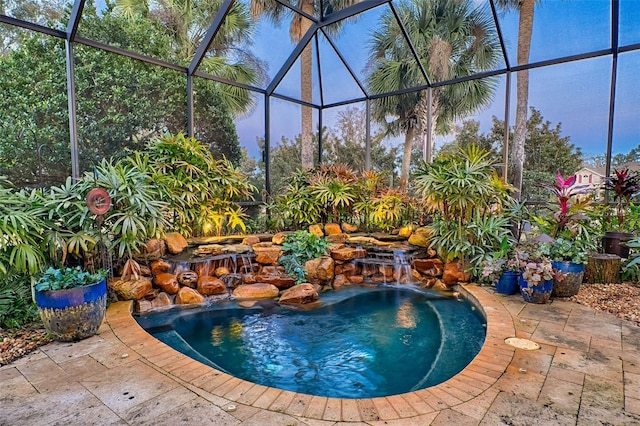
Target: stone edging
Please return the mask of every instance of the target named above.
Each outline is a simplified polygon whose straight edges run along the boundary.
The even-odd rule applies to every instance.
[[[169,376],[227,401],[290,415],[330,421],[359,421],[394,420],[432,414],[434,418],[439,411],[471,402],[490,388],[506,370],[514,355],[516,349],[504,343],[505,338],[515,336],[515,329],[511,315],[497,299],[484,288],[472,284],[460,287],[463,293],[478,302],[487,319],[487,332],[485,342],[480,352],[460,373],[448,380],[435,386],[405,394],[366,399],[342,399],[314,396],[267,387],[236,378],[194,360],[184,355],[154,338],[138,325],[131,315],[133,303],[129,301],[112,304],[107,311],[106,321],[114,333],[122,342],[152,365]]]

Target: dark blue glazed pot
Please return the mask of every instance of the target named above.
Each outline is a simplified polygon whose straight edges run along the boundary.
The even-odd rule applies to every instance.
[[[500,294],[511,295],[517,293],[519,289],[519,282],[520,272],[510,271],[504,271],[499,280],[495,283],[496,292]]]
[[[555,270],[562,273],[562,279],[554,278],[552,297],[568,297],[576,295],[579,291],[584,275],[585,265],[568,261],[553,261],[552,265]]]
[[[45,328],[57,341],[77,341],[96,334],[104,318],[106,308],[107,294],[106,279],[97,283],[71,289],[47,291],[35,291],[35,300]]]
[[[547,303],[551,296],[553,288],[553,280],[547,280],[541,281],[538,285],[534,286],[529,286],[526,280],[520,275],[520,290],[522,295],[525,302],[540,304]]]

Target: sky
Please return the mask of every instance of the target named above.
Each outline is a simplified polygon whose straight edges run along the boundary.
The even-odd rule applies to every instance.
[[[612,57],[597,58],[530,70],[529,105],[541,111],[544,118],[554,124],[561,123],[563,136],[570,136],[572,143],[581,148],[585,155],[603,155],[606,149]],[[530,63],[608,48],[611,44],[610,0],[541,0],[535,11]],[[618,61],[613,151],[625,153],[640,144],[640,109],[638,103],[640,88],[636,81],[637,71],[640,67],[640,51],[621,54]],[[369,52],[367,40],[384,8],[376,8],[355,22],[346,24],[334,42],[358,77],[363,80]],[[294,48],[288,37],[288,24],[285,20],[280,28],[262,21],[257,30],[252,51],[268,66],[268,74],[271,79]],[[325,41],[320,38],[320,49],[324,102],[329,103],[361,96],[361,92]],[[281,100],[272,100],[271,143],[277,143],[282,135],[291,138],[300,132],[300,107]],[[620,0],[620,46],[640,43],[640,0]],[[258,156],[255,140],[264,133],[263,98],[250,116],[236,120],[242,145],[248,147],[253,156]],[[480,121],[483,133],[490,129],[492,115],[504,120],[505,77],[501,75],[492,105],[470,118]],[[515,64],[517,41],[517,12],[501,12],[499,18],[510,63]],[[295,65],[276,90],[277,93],[299,98],[299,67]],[[511,122],[515,118],[515,78],[512,78]],[[337,111],[330,111],[323,117],[323,124],[331,125]],[[319,89],[314,91],[314,101],[319,102]],[[318,73],[314,63],[314,82],[318,82]]]

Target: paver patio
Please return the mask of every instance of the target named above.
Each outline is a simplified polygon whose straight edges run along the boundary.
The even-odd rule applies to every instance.
[[[640,425],[640,328],[631,323],[571,302],[556,300],[546,305],[525,304],[520,295],[504,296],[494,294],[492,289],[470,285],[465,288],[479,300],[487,316],[487,339],[481,352],[460,374],[437,386],[415,392],[383,398],[345,400],[304,395],[253,384],[227,375],[186,357],[153,338],[140,328],[130,314],[131,302],[122,302],[111,305],[99,334],[76,343],[52,343],[13,363],[0,368],[0,425],[221,425],[264,426],[305,425],[314,426],[350,424],[371,425],[604,425]],[[527,351],[512,348],[503,340],[514,336],[530,339],[540,344],[541,350]]]

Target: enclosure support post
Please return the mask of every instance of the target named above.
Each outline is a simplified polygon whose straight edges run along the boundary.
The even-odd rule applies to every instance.
[[[502,176],[505,182],[508,182],[508,174],[509,142],[509,133],[510,111],[510,104],[511,82],[511,73],[510,71],[506,73],[506,79],[505,108],[503,148],[502,157]]]
[[[74,60],[73,47],[71,41],[67,39],[65,40],[66,56],[66,70],[67,84],[68,106],[70,141],[71,165],[71,175],[73,181],[77,181],[80,175],[78,149],[77,123],[76,116],[76,102],[74,74]]]
[[[427,90],[428,97],[427,104],[427,119],[426,140],[425,142],[426,146],[423,146],[423,161],[430,163],[433,158],[433,152],[432,133],[431,129],[433,128],[432,119],[433,121],[432,112],[432,96],[433,96],[431,86]]]
[[[270,96],[265,93],[265,128],[263,154],[263,158],[265,174],[265,187],[267,194],[271,194],[270,179]]]
[[[371,100],[367,97],[366,104],[366,127],[365,132],[366,130],[365,137],[365,170],[367,171],[371,170],[371,145],[370,134],[371,118]]]
[[[323,137],[322,139],[323,131],[323,123],[322,119],[323,115],[323,109],[319,109],[318,112],[319,117],[318,118],[318,165],[322,164],[323,148]]]
[[[616,91],[617,71],[618,49],[619,4],[618,0],[613,0],[611,5],[612,9],[612,17],[611,40],[613,53],[612,58],[610,96],[607,139],[605,177],[610,176],[611,170],[612,147],[613,137],[615,101]],[[605,202],[609,202],[609,192],[605,191]]]
[[[193,76],[187,72],[186,76],[187,78],[187,88],[186,86],[187,94],[187,133],[189,137],[194,137],[194,108],[193,85]]]

